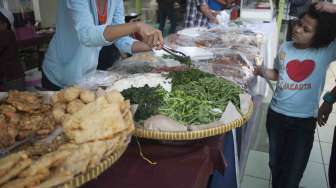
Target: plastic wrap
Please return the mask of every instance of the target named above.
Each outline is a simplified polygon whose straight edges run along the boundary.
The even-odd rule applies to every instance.
[[[239,85],[244,89],[249,92],[250,92],[251,83],[256,79],[254,72],[255,67],[253,62],[249,61],[244,55],[238,52],[235,52],[229,49],[223,50],[221,51],[221,55],[217,54],[216,58],[206,61],[194,61],[193,63],[196,67],[202,71],[207,72],[226,79],[231,81]]]
[[[80,83],[78,84],[81,88],[86,89],[96,89],[100,87],[107,87],[112,85],[113,83],[122,78],[126,75],[125,74],[116,72],[104,71],[99,71],[99,70],[94,73],[89,75],[88,75],[82,79]]]
[[[261,64],[263,61],[263,56],[261,53],[261,49],[257,47],[249,45],[239,44],[233,44],[235,45],[231,45],[226,48],[214,48],[210,49],[214,55],[216,57],[221,56],[229,51],[234,52],[236,52],[244,55],[248,60],[250,62],[253,64]]]
[[[109,70],[115,72],[123,73],[126,74],[147,73],[152,72],[154,68],[167,67],[172,67],[181,66],[180,62],[176,61],[177,60],[163,58],[164,53],[163,53],[161,49],[160,51],[139,53],[135,54],[131,57],[115,63]]]

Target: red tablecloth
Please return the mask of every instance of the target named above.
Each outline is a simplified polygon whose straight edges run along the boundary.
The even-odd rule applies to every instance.
[[[20,28],[16,28],[16,32],[15,30],[16,36],[16,41],[18,45],[19,48],[29,47],[43,44],[44,43],[49,43],[53,35],[53,33],[48,33],[38,34],[30,27],[22,27]]]
[[[152,165],[141,158],[137,144],[133,140],[124,155],[115,164],[96,179],[84,185],[83,188],[99,187],[100,188],[180,188],[206,188],[208,183],[209,178],[215,169],[224,174],[225,162],[223,152],[223,136],[202,140],[201,142],[187,145],[165,145],[149,143],[144,141],[140,141],[142,151],[145,157],[157,162],[157,165]]]

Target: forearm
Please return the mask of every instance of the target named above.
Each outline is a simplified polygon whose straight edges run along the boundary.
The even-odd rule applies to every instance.
[[[111,42],[121,37],[126,36],[138,31],[139,26],[140,22],[131,22],[133,23],[128,23],[124,24],[107,26],[103,33],[106,40]]]
[[[207,6],[209,5],[200,5],[200,9],[203,14],[210,20],[212,20],[216,19],[216,18],[212,12],[212,10]]]
[[[264,70],[262,75],[260,75],[270,80],[277,81],[279,77],[278,72],[277,70],[273,69],[268,69]]]
[[[254,72],[255,75],[258,75],[267,79],[277,81],[279,76],[278,74],[278,70],[274,69],[265,69],[264,67],[260,66],[256,66]]]
[[[138,41],[137,41],[133,43],[132,48],[132,52],[135,53],[139,52],[150,51],[151,49],[148,45],[142,42]]]

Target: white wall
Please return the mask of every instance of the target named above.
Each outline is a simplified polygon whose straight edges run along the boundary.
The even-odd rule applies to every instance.
[[[41,26],[44,27],[50,27],[55,25],[56,21],[57,8],[58,0],[33,0],[34,3],[35,19],[41,22]]]

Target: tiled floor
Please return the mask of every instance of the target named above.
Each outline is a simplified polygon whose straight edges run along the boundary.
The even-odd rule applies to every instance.
[[[324,127],[318,127],[315,134],[315,139],[313,147],[306,170],[302,179],[300,185],[305,188],[328,188],[327,180],[327,176],[329,160],[331,152],[331,144],[332,142],[334,129],[336,125],[336,106],[335,104],[333,112],[330,116],[326,126]],[[266,148],[265,150],[265,145],[268,145],[267,136],[264,126],[258,126],[258,135],[256,135],[258,138],[250,151],[248,160],[243,178],[241,185],[241,188],[270,188],[270,171],[268,167],[268,152]],[[336,77],[336,62],[334,62],[329,69],[327,75],[324,92],[323,93],[330,90],[336,85],[335,81]],[[265,102],[265,107],[268,104]]]

